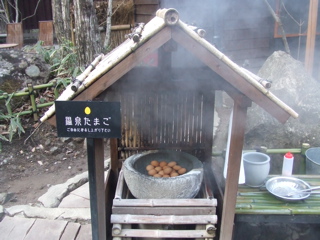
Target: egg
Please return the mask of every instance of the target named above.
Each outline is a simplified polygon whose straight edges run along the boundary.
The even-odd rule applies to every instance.
[[[154,167],[153,165],[148,165],[146,168],[147,171],[149,171],[155,168]]]
[[[162,170],[157,173],[162,176],[165,174],[163,170]]]
[[[171,177],[175,177],[180,175],[176,172],[172,172],[170,175]]]
[[[154,169],[150,169],[152,170],[148,171],[148,174],[151,176],[153,176],[158,172]]]
[[[157,160],[153,160],[153,162],[152,160],[150,164],[156,167],[159,166],[159,162]]]
[[[169,175],[165,174],[167,175],[163,175],[163,178],[169,178],[171,176]]]
[[[178,170],[182,168],[182,167],[178,165],[174,165],[176,166],[173,166],[173,169],[178,171]]]
[[[186,171],[186,168],[182,168],[178,170],[178,172],[180,175],[186,173],[187,169]]]
[[[169,167],[172,167],[176,165],[177,163],[174,161],[170,162],[167,164]]]
[[[170,174],[172,172],[172,168],[168,167],[163,170],[164,174]]]
[[[160,177],[163,177],[159,174],[155,174],[154,177],[162,178]]]
[[[159,166],[154,168],[157,172],[158,172],[162,170],[163,169]]]
[[[160,167],[163,167],[167,165],[167,162],[163,161],[162,160],[159,164]]]

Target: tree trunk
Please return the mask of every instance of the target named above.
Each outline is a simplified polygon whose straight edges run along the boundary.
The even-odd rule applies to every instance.
[[[93,3],[93,0],[74,0],[75,29],[75,35],[76,45],[78,49],[79,57],[79,65],[83,66],[89,63],[94,59],[94,55],[102,53],[102,47],[100,34],[98,28],[98,23]]]
[[[107,18],[106,31],[106,33],[104,45],[104,49],[107,50],[110,43],[111,33],[111,27],[112,23],[111,25],[112,13],[112,4],[113,0],[108,0]]]
[[[55,35],[59,44],[67,40],[71,41],[71,34],[72,32],[71,27],[70,6],[70,0],[52,0],[53,18],[54,27]]]

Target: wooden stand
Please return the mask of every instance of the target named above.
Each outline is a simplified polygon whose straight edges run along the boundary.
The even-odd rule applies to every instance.
[[[209,189],[204,184],[197,198],[189,199],[135,199],[128,189],[123,176],[122,170],[119,175],[118,182],[112,209],[111,222],[113,224],[112,231],[113,240],[137,238],[175,238],[186,239],[190,238],[199,239],[213,239],[215,234],[217,219],[216,211],[217,201],[212,195]]]
[[[52,46],[53,44],[53,22],[51,21],[39,21],[39,40],[42,41],[44,46]]]
[[[9,43],[13,43],[18,44],[16,48],[22,48],[23,46],[23,32],[22,23],[9,23],[11,24],[7,24],[7,38],[6,42]]]

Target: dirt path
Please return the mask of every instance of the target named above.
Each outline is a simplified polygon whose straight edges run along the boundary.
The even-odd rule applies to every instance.
[[[26,134],[12,141],[12,143],[2,143],[2,152],[0,155],[0,193],[8,194],[7,199],[3,206],[8,207],[13,205],[28,204],[34,204],[41,195],[45,193],[50,186],[62,183],[74,176],[87,170],[87,164],[86,145],[83,139],[72,139],[58,138],[56,134],[56,129],[46,124],[42,124],[30,138],[30,134],[35,128],[27,129]],[[105,156],[107,158],[109,154],[108,146],[106,145]],[[29,137],[28,141],[25,143],[26,137]]]

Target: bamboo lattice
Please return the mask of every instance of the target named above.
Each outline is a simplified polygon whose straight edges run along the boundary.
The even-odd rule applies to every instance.
[[[206,103],[207,94],[188,91],[182,92],[162,91],[164,92],[132,93],[121,94],[120,98],[122,117],[122,137],[119,143],[119,149],[121,153],[120,159],[124,159],[134,154],[142,151],[158,149],[175,149],[182,150],[199,157],[202,157],[205,150],[206,143],[205,139],[209,137],[210,132],[204,129],[205,114],[213,114],[213,109],[211,113],[203,111]]]

